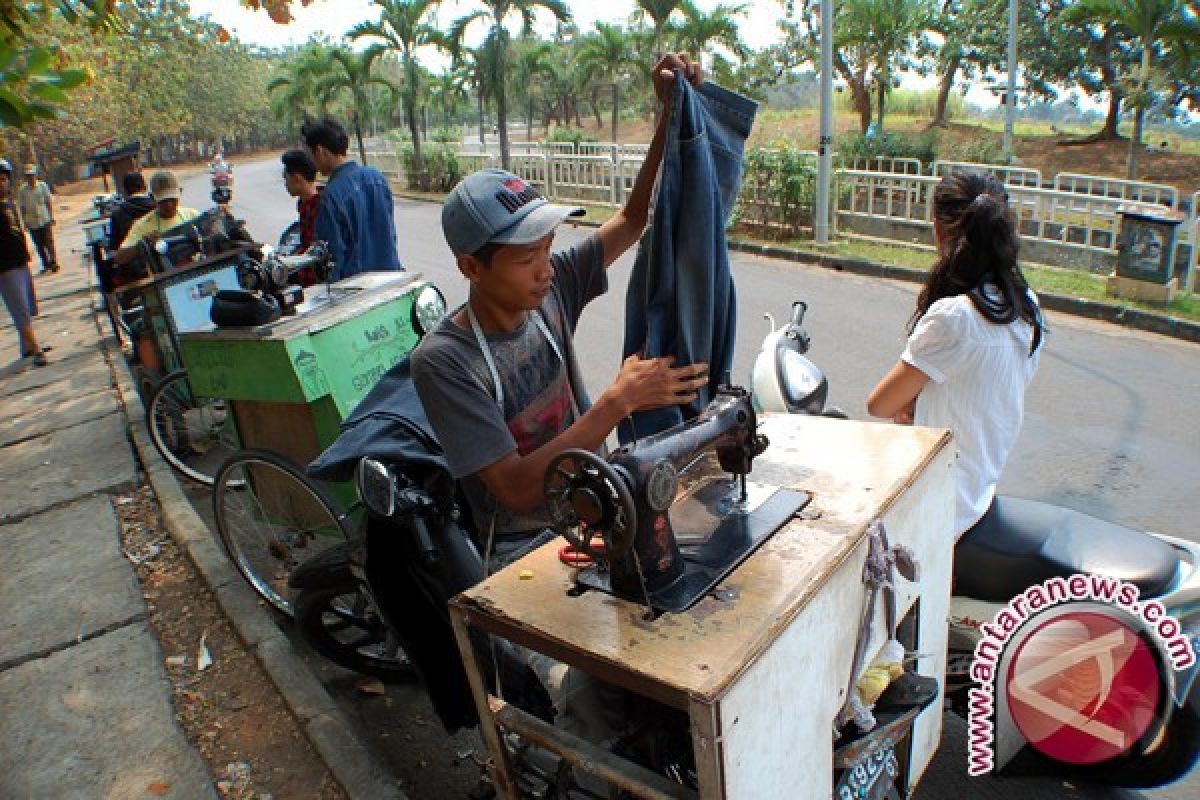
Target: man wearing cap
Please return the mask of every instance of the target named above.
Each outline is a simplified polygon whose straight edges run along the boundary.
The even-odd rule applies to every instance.
[[[134,222],[115,257],[116,263],[122,265],[131,263],[139,257],[139,243],[145,240],[151,244],[165,231],[196,218],[200,213],[194,209],[179,206],[182,191],[175,174],[169,171],[159,171],[152,175],[150,181],[150,192],[155,204],[155,210]]]
[[[32,319],[37,310],[31,307],[32,295],[30,289],[32,281],[29,274],[30,256],[25,235],[16,208],[10,199],[11,195],[12,167],[6,159],[0,159],[0,295],[17,331],[22,358],[32,358],[34,365],[39,367],[47,365],[47,359],[34,334]]]
[[[570,447],[598,451],[619,422],[632,412],[688,402],[708,380],[705,363],[674,367],[668,359],[627,358],[612,385],[589,407],[571,339],[584,306],[607,289],[606,268],[638,241],[647,223],[652,188],[664,148],[665,121],[661,119],[625,207],[591,236],[566,250],[550,253],[555,229],[564,219],[584,212],[551,204],[517,176],[496,169],[472,173],[453,189],[442,210],[443,233],[470,287],[467,303],[448,315],[412,354],[412,375],[422,403],[444,449],[451,471],[464,487],[476,524],[495,555],[490,566],[493,570],[545,539],[551,523],[543,492],[543,477],[550,460]],[[697,86],[702,80],[700,66],[684,56],[668,55],[653,69],[655,92],[664,104],[669,99],[676,69]]]
[[[42,267],[40,274],[59,272],[53,236],[53,228],[55,224],[52,205],[53,195],[47,183],[38,179],[36,165],[27,165],[24,172],[25,182],[17,191],[17,204],[23,221],[32,236]]]

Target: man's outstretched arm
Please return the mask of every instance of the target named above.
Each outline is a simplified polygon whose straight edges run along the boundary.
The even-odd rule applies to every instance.
[[[691,84],[698,87],[703,81],[703,72],[698,62],[694,62],[684,54],[667,54],[654,66],[652,76],[656,94],[664,110],[660,115],[646,156],[635,180],[625,205],[609,220],[600,227],[598,235],[602,244],[604,266],[608,267],[639,240],[647,225],[652,191],[664,150],[668,117],[667,109],[670,101],[676,72],[681,72]]]

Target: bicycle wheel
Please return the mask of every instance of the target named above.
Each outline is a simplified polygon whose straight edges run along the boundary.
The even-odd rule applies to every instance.
[[[238,449],[238,441],[231,411],[226,401],[222,399],[201,397],[194,394],[188,382],[186,370],[178,370],[167,375],[153,390],[147,409],[147,425],[155,446],[171,466],[189,478],[211,487],[218,467]]]
[[[213,495],[214,511],[218,533],[231,561],[256,592],[270,605],[288,616],[293,616],[294,591],[287,585],[291,569],[327,548],[344,542],[350,534],[350,523],[335,501],[288,459],[267,451],[247,449],[239,451],[226,461],[217,472]]]

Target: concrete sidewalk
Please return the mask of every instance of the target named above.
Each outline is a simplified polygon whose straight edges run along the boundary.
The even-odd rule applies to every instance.
[[[66,257],[61,274],[36,278],[41,314],[33,324],[43,346],[49,346],[49,366],[38,369],[19,358],[16,335],[6,314],[0,326],[0,565],[0,796],[7,799],[82,798],[216,798],[213,783],[198,752],[188,743],[174,716],[163,653],[147,622],[147,610],[133,568],[123,555],[111,495],[137,486],[137,466],[92,305],[88,271]]]

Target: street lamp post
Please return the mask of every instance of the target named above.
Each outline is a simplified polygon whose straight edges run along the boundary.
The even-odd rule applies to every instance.
[[[821,0],[819,8],[821,29],[820,40],[820,114],[817,182],[814,215],[814,237],[817,244],[827,244],[829,240],[831,213],[831,193],[833,134],[833,27],[834,5],[833,0]]]
[[[1007,56],[1008,76],[1008,86],[1005,95],[1005,122],[1003,146],[1006,159],[1010,164],[1013,160],[1014,154],[1013,143],[1017,82],[1017,39],[1018,17],[1018,0],[1009,0],[1008,7],[1009,14],[1008,23],[1008,52]]]

